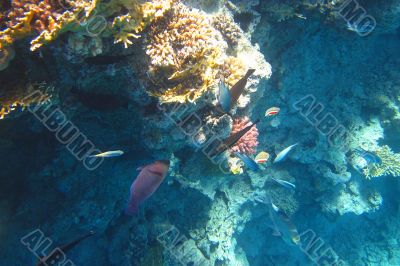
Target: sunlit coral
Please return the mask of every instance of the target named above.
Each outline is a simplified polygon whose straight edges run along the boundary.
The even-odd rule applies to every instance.
[[[141,37],[140,33],[152,22],[158,18],[162,17],[166,11],[170,9],[174,0],[157,0],[149,1],[142,3],[136,0],[127,1],[121,0],[112,1],[112,5],[115,5],[123,7],[123,9],[128,10],[128,13],[114,18],[112,25],[113,30],[115,38],[115,43],[123,43],[125,48],[132,44],[132,39],[136,39]]]
[[[150,66],[149,70],[151,79],[155,86],[151,90],[152,94],[160,97],[161,101],[168,102],[176,101],[183,102],[196,99],[215,82],[218,68],[217,58],[223,53],[217,43],[218,37],[217,32],[212,26],[207,16],[199,11],[191,10],[179,4],[150,27],[150,31],[147,37],[147,43],[146,52],[150,59]]]
[[[251,154],[255,154],[256,153],[256,149],[258,145],[258,130],[256,126],[253,126],[231,149],[231,151],[238,152],[249,155]],[[251,122],[248,117],[244,116],[246,117],[235,118],[233,121],[232,128],[232,135],[238,132],[247,126],[251,124]]]
[[[0,50],[7,46],[11,45],[17,39],[23,38],[31,35],[36,36],[31,42],[31,50],[36,50],[44,44],[54,40],[62,31],[66,31],[72,24],[78,25],[78,17],[84,12],[84,16],[88,17],[96,5],[97,0],[90,1],[86,0],[72,1],[68,0],[62,1],[56,1],[46,0],[42,1],[36,0],[26,0],[24,1],[18,0],[11,3],[11,8],[6,17],[6,23],[7,28],[0,32]]]
[[[365,176],[369,179],[373,177],[386,176],[384,175],[400,176],[400,154],[393,152],[388,146],[384,145],[384,146],[380,147],[375,151],[376,155],[380,157],[382,161],[380,164],[375,164],[368,166],[363,169]]]
[[[241,60],[237,58],[232,56],[229,56],[225,58],[223,63],[220,69],[220,73],[225,83],[229,85],[231,87],[242,78],[245,74],[247,70],[244,64]]]
[[[221,32],[224,38],[230,45],[235,46],[238,44],[240,38],[242,37],[243,33],[239,26],[235,23],[232,17],[232,16],[226,14],[225,12],[214,17],[213,22],[214,27]]]

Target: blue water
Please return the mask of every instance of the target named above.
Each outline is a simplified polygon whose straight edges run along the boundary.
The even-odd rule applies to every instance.
[[[364,143],[364,148],[387,145],[395,153],[400,152],[400,71],[400,4],[395,1],[360,1],[360,5],[376,19],[377,25],[369,35],[363,37],[346,28],[346,20],[328,11],[289,1],[261,1],[235,17],[237,23],[246,31],[272,68],[272,78],[262,80],[248,107],[237,112],[248,115],[252,120],[263,118],[258,125],[258,151],[267,150],[271,157],[265,168],[257,173],[247,169],[239,175],[225,174],[196,147],[168,123],[157,105],[157,98],[142,92],[142,76],[131,66],[140,63],[134,58],[114,64],[95,65],[69,60],[66,54],[68,32],[41,49],[41,54],[29,52],[27,41],[21,40],[15,44],[16,56],[7,69],[0,72],[0,96],[9,94],[9,84],[18,79],[33,82],[45,81],[48,87],[55,86],[54,98],[44,105],[60,110],[93,145],[102,151],[123,150],[123,156],[104,159],[99,167],[88,169],[85,159],[80,159],[31,111],[16,110],[0,122],[0,265],[35,265],[38,255],[46,256],[56,249],[94,230],[95,234],[68,250],[50,265],[138,265],[142,266],[203,265],[253,266],[280,265],[400,265],[400,220],[399,197],[400,187],[398,177],[387,175],[368,179],[351,164],[352,149]],[[138,167],[148,165],[159,159],[171,159],[170,171],[155,193],[141,205],[137,216],[126,216],[124,212],[132,183],[139,174]],[[254,192],[268,193],[300,235],[300,241],[297,245],[275,235],[271,219],[271,204],[254,200]],[[352,134],[337,146],[330,143],[329,138],[317,125],[327,113]],[[304,116],[294,106],[309,94],[324,108],[320,113]],[[114,45],[112,38],[104,37],[104,54],[111,55],[136,52],[139,46],[132,46],[127,53],[121,45]],[[298,144],[279,165],[271,163],[276,153],[297,142]],[[264,117],[265,109],[278,105],[281,109],[274,123]],[[288,180],[296,184],[296,190],[289,190],[270,181],[270,177]],[[260,20],[252,32],[244,27],[255,13]],[[281,20],[276,17],[288,6],[294,8],[291,15]],[[196,104],[194,108],[205,114],[211,110],[211,100],[208,105]],[[240,1],[231,1],[239,7]]]

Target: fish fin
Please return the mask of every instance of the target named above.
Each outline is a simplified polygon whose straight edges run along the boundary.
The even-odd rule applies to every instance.
[[[277,212],[279,211],[279,209],[275,204],[271,202],[271,205],[274,211]]]
[[[256,70],[257,69],[248,69],[248,70],[245,76],[246,79],[250,77]]]

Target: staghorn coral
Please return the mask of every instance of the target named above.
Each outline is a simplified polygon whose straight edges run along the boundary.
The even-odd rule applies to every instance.
[[[88,17],[96,6],[97,0],[92,1],[86,0],[72,1],[68,0],[62,1],[56,1],[46,0],[42,1],[36,0],[27,0],[25,1],[12,1],[11,8],[6,17],[6,23],[7,28],[0,32],[0,50],[2,50],[7,46],[12,45],[15,40],[29,36],[36,36],[31,42],[31,51],[35,50],[39,48],[44,44],[50,42],[56,38],[61,32],[66,31],[78,26],[78,17],[85,11],[84,17]]]
[[[240,38],[244,35],[242,31],[238,25],[236,25],[232,17],[226,13],[221,13],[213,18],[213,24],[216,29],[220,31],[226,41],[232,46],[237,46]]]
[[[370,166],[365,167],[363,170],[364,175],[369,179],[372,177],[377,177],[387,175],[391,175],[396,177],[400,175],[400,155],[393,152],[388,146],[384,145],[384,146],[378,148],[375,152],[381,159],[382,163],[378,164],[374,164]]]
[[[255,154],[256,152],[256,148],[258,145],[258,130],[256,126],[253,126],[231,149],[231,151],[238,152],[249,155],[251,154]],[[251,123],[248,117],[244,116],[246,117],[236,118],[233,121],[232,127],[232,131],[231,135],[236,133]]]
[[[147,40],[146,52],[150,59],[150,65],[149,70],[154,89],[150,87],[150,93],[159,97],[164,102],[183,102],[196,99],[215,82],[218,68],[217,58],[221,55],[222,51],[218,44],[218,35],[216,31],[210,24],[208,17],[204,14],[198,11],[190,10],[181,4],[172,7],[174,8],[155,23],[151,25]]]

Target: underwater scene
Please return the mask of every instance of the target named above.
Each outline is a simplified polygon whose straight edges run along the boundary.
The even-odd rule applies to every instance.
[[[400,0],[0,0],[0,266],[77,266],[82,265],[105,266],[327,266],[400,265]]]

